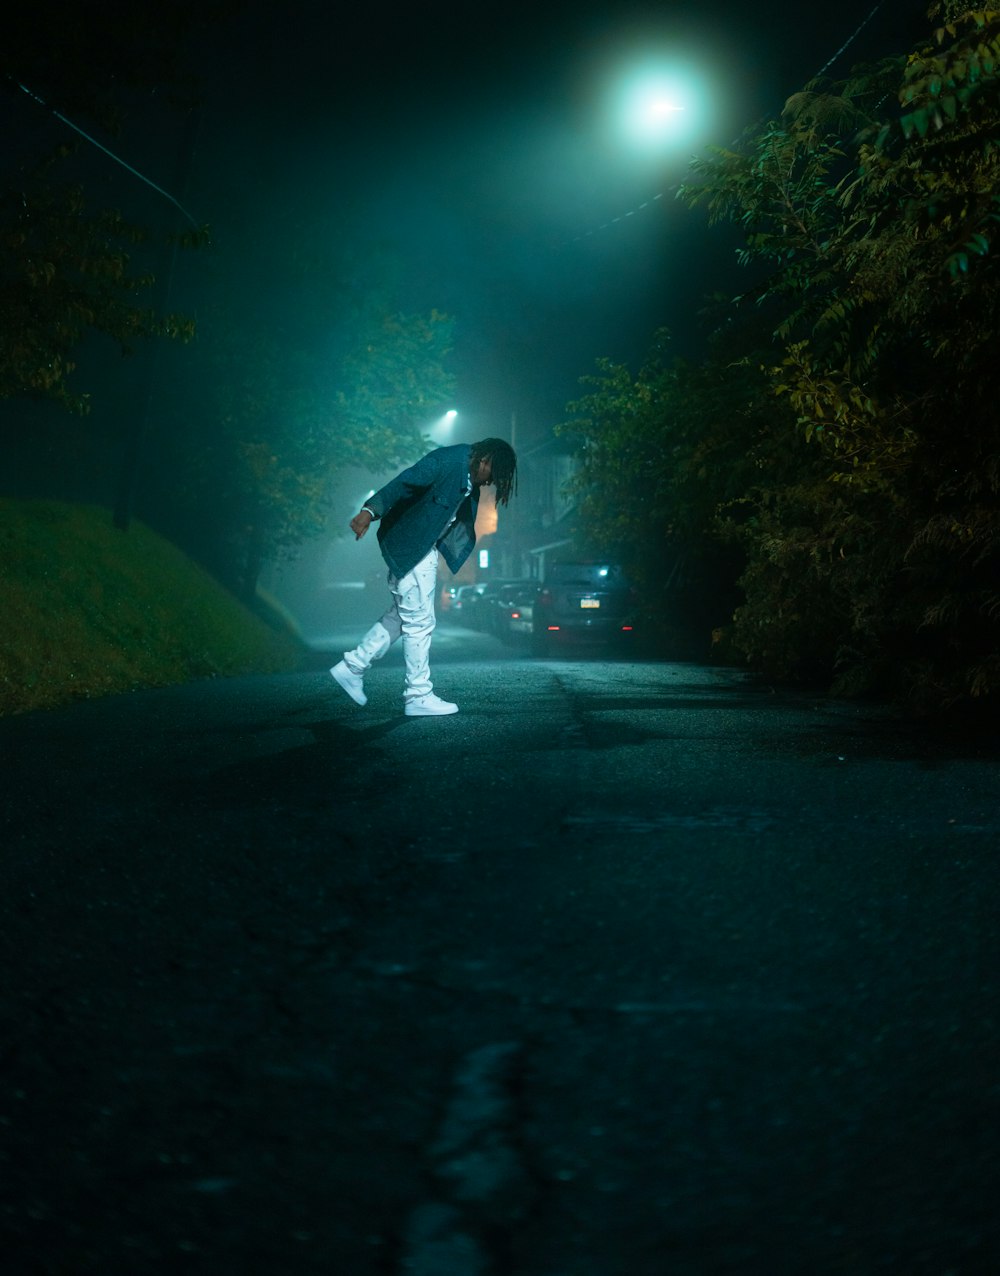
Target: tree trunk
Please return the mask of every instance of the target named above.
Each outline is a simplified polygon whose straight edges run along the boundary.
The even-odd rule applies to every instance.
[[[249,530],[239,595],[241,601],[250,606],[255,602],[256,590],[264,560],[264,536],[260,518],[254,520]]]

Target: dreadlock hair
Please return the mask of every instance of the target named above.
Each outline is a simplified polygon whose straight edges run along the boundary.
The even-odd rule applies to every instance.
[[[516,476],[517,460],[514,450],[508,442],[497,438],[486,438],[472,445],[472,463],[474,467],[479,461],[489,459],[492,463],[492,481],[495,487],[497,505],[507,506],[511,496],[517,493],[517,480]]]

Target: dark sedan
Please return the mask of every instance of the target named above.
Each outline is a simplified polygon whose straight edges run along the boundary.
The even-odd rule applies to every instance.
[[[533,603],[532,629],[536,645],[543,648],[561,641],[598,641],[605,644],[629,642],[635,633],[636,593],[619,565],[602,561],[555,563],[549,566],[544,583]]]

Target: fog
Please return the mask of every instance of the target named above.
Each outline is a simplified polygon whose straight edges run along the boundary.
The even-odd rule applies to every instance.
[[[315,622],[309,594],[346,596],[378,568],[374,546],[354,547],[343,535],[358,498],[433,441],[432,424],[447,407],[460,411],[454,440],[515,433],[519,450],[571,449],[552,434],[598,357],[639,363],[657,328],[669,328],[677,355],[697,358],[705,336],[698,314],[708,293],[739,291],[734,236],[715,231],[673,199],[692,153],[734,139],[851,42],[857,57],[922,5],[890,4],[856,35],[867,12],[819,11],[787,22],[784,5],[585,5],[507,6],[493,18],[448,5],[359,15],[313,2],[288,8],[262,2],[210,9],[178,39],[176,63],[196,78],[180,108],[179,78],[135,65],[136,83],[122,86],[118,133],[91,123],[82,98],[61,91],[60,66],[87,80],[79,58],[54,59],[39,25],[14,76],[30,79],[99,135],[85,141],[23,93],[6,96],[14,168],[68,140],[78,147],[66,175],[82,183],[92,208],[108,202],[155,236],[133,250],[132,270],[152,272],[161,306],[194,320],[198,335],[190,345],[143,344],[125,360],[107,337],[88,336],[76,353],[73,387],[89,396],[90,416],[69,420],[61,407],[8,402],[17,438],[4,481],[6,493],[114,502],[130,440],[140,448],[129,506],[237,589],[259,571],[284,604]],[[659,62],[692,77],[683,132],[638,147],[618,116],[630,75]],[[449,349],[403,394],[416,326],[435,314],[448,316]],[[128,25],[114,6],[82,23],[93,63],[104,57],[127,78],[110,33]],[[362,366],[397,314],[414,320],[391,348],[391,366]],[[207,225],[208,241],[196,250],[167,250],[165,235]],[[280,510],[265,529],[258,514],[262,492]],[[378,441],[382,427],[399,435],[395,444]]]

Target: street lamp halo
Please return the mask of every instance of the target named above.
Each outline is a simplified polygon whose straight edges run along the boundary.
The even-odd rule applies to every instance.
[[[618,82],[616,114],[620,130],[631,143],[645,149],[662,149],[690,143],[695,132],[704,129],[709,111],[709,95],[694,65],[651,58],[633,66],[622,74]]]

